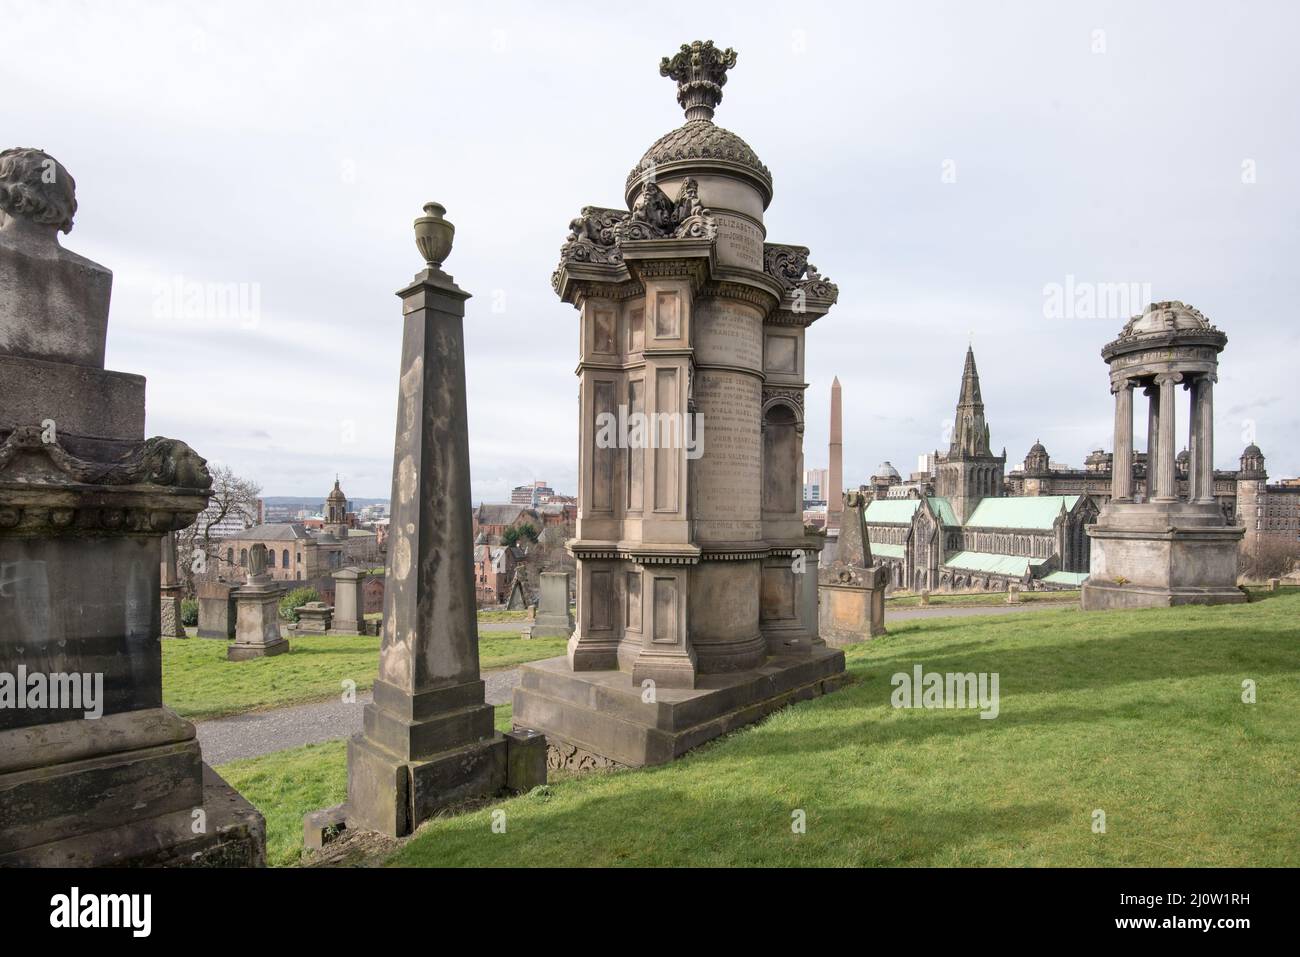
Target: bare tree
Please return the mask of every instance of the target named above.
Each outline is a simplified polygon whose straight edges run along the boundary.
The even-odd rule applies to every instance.
[[[215,544],[221,540],[213,536],[213,530],[229,519],[236,518],[245,526],[252,526],[257,520],[257,502],[262,490],[257,483],[236,475],[229,466],[217,465],[209,468],[212,479],[212,496],[207,507],[198,517],[195,523],[179,533],[177,554],[181,579],[187,595],[193,596],[196,579],[214,577],[229,569],[230,565]]]

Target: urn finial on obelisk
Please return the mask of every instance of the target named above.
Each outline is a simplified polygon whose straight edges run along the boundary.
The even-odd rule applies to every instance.
[[[424,205],[425,216],[415,218],[414,227],[417,248],[430,268],[441,269],[442,264],[450,253],[453,245],[455,226],[444,218],[446,210],[440,203],[430,201]]]

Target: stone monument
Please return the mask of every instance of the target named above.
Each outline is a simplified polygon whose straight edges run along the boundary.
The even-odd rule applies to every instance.
[[[540,574],[540,597],[536,616],[526,629],[525,638],[570,637],[574,630],[574,620],[569,609],[570,575],[567,571],[545,572]]]
[[[160,597],[163,539],[192,523],[209,500],[211,480],[203,460],[180,440],[144,437],[145,379],[103,368],[112,273],[59,245],[57,232],[69,232],[76,209],[75,183],[62,164],[37,149],[0,151],[0,703],[0,866],[250,866],[264,863],[264,825],[260,815],[203,763],[194,727],[162,705]]]
[[[228,582],[220,580],[197,582],[196,593],[198,605],[198,637],[231,640],[235,637],[237,614],[234,596],[235,586]]]
[[[543,763],[541,779],[511,780],[510,769],[538,768],[538,762],[509,760],[509,737],[494,731],[494,708],[485,702],[485,686],[480,677],[474,571],[463,324],[466,294],[441,267],[452,246],[454,229],[441,205],[430,202],[415,223],[416,243],[427,264],[399,293],[404,318],[379,673],[364,712],[364,731],[349,739],[347,803],[306,817],[304,824],[307,843],[318,843],[323,829],[339,823],[396,837],[406,835],[440,809],[466,799],[493,795],[507,788],[524,790],[545,782]],[[518,747],[528,751],[544,747],[535,734],[514,735]]]
[[[763,216],[772,196],[772,176],[746,142],[712,121],[736,52],[694,42],[660,64],[660,74],[674,80],[687,123],[656,140],[626,178],[625,209],[587,206],[573,222],[551,282],[558,295],[580,312],[579,484],[576,536],[567,545],[577,564],[577,623],[566,656],[525,665],[514,698],[515,722],[547,733],[553,765],[660,764],[718,734],[753,721],[795,699],[832,689],[843,679],[844,659],[818,639],[815,570],[823,539],[805,529],[802,519],[805,329],[832,308],[839,291],[809,264],[807,247],[766,243]]]
[[[332,630],[340,634],[365,634],[364,607],[365,609],[364,583],[368,575],[368,570],[360,567],[346,567],[333,573],[335,585],[335,602],[333,610]]]
[[[333,607],[323,602],[318,601],[305,603],[297,608],[299,618],[296,629],[298,633],[309,634],[325,634],[331,630],[333,615]]]
[[[176,536],[174,531],[163,536],[160,585],[160,634],[164,637],[183,638],[188,637],[182,621],[182,590],[176,564]]]
[[[885,634],[884,615],[884,600],[888,577],[887,569],[873,561],[864,520],[866,497],[860,490],[841,493],[842,507],[836,558],[828,567],[819,570],[819,620],[821,636],[830,647],[843,647]]]
[[[1085,610],[1242,602],[1248,598],[1236,585],[1239,543],[1245,534],[1244,527],[1229,524],[1215,499],[1213,460],[1213,384],[1217,378],[1218,358],[1228,339],[1195,308],[1173,301],[1152,304],[1126,324],[1119,337],[1104,347],[1101,354],[1110,367],[1111,393],[1116,397],[1112,498],[1086,532],[1092,539],[1090,577],[1083,583],[1081,602]],[[1148,398],[1148,494],[1146,502],[1133,501],[1133,392],[1140,387]],[[1177,453],[1176,402],[1179,385],[1190,393],[1188,498],[1178,498],[1175,463]]]
[[[234,590],[237,617],[235,639],[227,648],[227,660],[238,661],[281,654],[290,651],[289,641],[282,637],[279,619],[279,603],[285,591],[267,572],[267,550],[265,545],[257,543],[249,551],[246,583]]]
[[[515,611],[528,609],[528,604],[523,585],[517,569],[512,580],[505,609]]]

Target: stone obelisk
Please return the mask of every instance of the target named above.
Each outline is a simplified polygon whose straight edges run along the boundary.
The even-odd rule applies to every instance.
[[[827,497],[827,529],[831,531],[840,529],[843,506],[843,473],[842,390],[837,376],[832,381],[831,394],[829,444],[829,469]]]
[[[485,703],[484,681],[480,680],[470,507],[471,500],[463,326],[465,293],[441,267],[451,250],[454,229],[441,205],[430,203],[415,224],[417,245],[427,264],[400,292],[404,319],[380,665],[372,702],[364,708],[364,731],[350,739],[348,753],[348,803],[340,810],[349,828],[363,828],[395,836],[406,835],[440,808],[467,798],[494,794],[507,786],[507,738],[494,730],[494,708]],[[316,816],[308,816],[309,835]]]

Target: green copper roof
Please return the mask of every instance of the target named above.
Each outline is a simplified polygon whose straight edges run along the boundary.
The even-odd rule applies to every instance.
[[[1081,573],[1076,573],[1060,571],[1055,571],[1043,577],[1043,581],[1050,584],[1067,585],[1078,587],[1089,577],[1089,573],[1085,572]]]
[[[869,524],[910,524],[914,513],[920,504],[920,500],[913,498],[899,498],[897,499],[877,499],[869,503],[864,511],[864,521]]]
[[[871,549],[873,556],[901,559],[905,557],[905,548],[901,545],[881,543],[871,543]]]
[[[1054,495],[1050,496],[1029,496],[983,499],[969,518],[966,527],[1048,530],[1052,528],[1055,520],[1060,513],[1063,504],[1067,512],[1073,509],[1081,496],[1075,495]]]
[[[1025,575],[1029,568],[1045,563],[1045,559],[1038,559],[989,553],[963,551],[949,557],[941,564],[954,569],[1020,577]]]
[[[945,525],[954,527],[961,525],[948,499],[944,497],[936,497],[929,497],[930,504]]]

